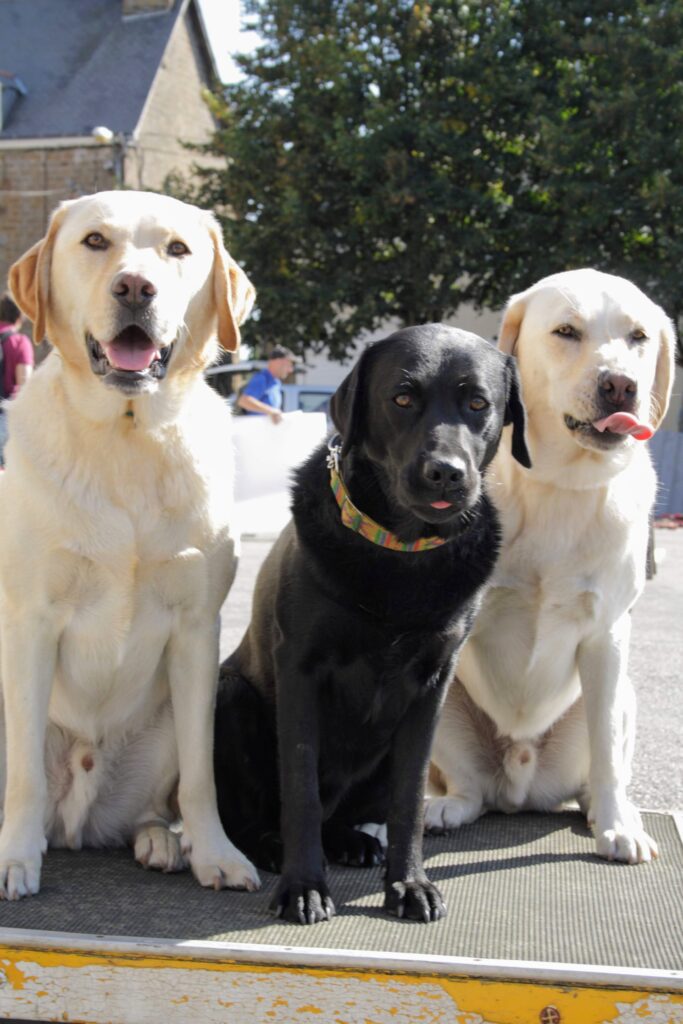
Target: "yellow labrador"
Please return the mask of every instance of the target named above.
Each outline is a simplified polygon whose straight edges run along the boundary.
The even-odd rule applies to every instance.
[[[427,802],[426,825],[430,829],[453,828],[475,819],[486,810],[546,810],[577,797],[593,825],[600,856],[633,862],[649,860],[657,851],[626,795],[634,740],[634,698],[627,671],[631,608],[644,586],[649,515],[657,481],[643,440],[651,434],[666,412],[673,376],[673,328],[663,311],[627,280],[585,268],[548,277],[511,299],[503,319],[499,348],[517,357],[527,415],[527,437],[533,468],[520,467],[503,441],[492,466],[488,486],[501,517],[504,544],[492,584],[460,660],[435,741],[432,777],[440,794]]]
[[[230,415],[201,375],[219,343],[233,351],[239,344],[239,324],[251,307],[254,289],[223,247],[217,224],[210,215],[164,195],[109,191],[62,204],[52,217],[47,235],[10,269],[10,286],[19,305],[34,322],[36,340],[46,334],[56,348],[11,405],[6,470],[0,482],[0,638],[5,722],[0,761],[6,764],[4,819],[0,836],[0,896],[13,899],[39,891],[42,854],[48,844],[75,848],[133,842],[138,861],[165,871],[183,867],[185,852],[202,885],[256,888],[259,876],[225,835],[218,818],[212,767],[213,712],[218,660],[217,616],[235,572],[236,556],[232,526]],[[176,782],[184,825],[183,844],[170,829]]]

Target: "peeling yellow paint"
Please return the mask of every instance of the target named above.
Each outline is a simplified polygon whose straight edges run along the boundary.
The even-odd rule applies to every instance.
[[[287,986],[306,978],[312,982],[309,993],[316,1002],[298,1002],[304,993],[299,989],[296,1008],[289,1009],[292,1021],[330,1013],[326,1001],[315,988],[315,982],[346,981],[367,985],[370,998],[373,986],[390,996],[382,1007],[383,1014],[402,1020],[401,1008],[408,989],[412,989],[424,1012],[412,1020],[445,1021],[438,999],[447,996],[453,1011],[447,1018],[450,1024],[527,1024],[538,1019],[544,1006],[556,1006],[562,1021],[584,1024],[637,1024],[637,1020],[651,1020],[655,1024],[683,1024],[683,993],[649,993],[638,990],[542,984],[525,981],[501,980],[381,971],[249,964],[232,960],[209,960],[198,957],[151,955],[138,951],[101,953],[53,949],[27,949],[0,945],[0,964],[14,992],[23,990],[34,975],[28,973],[32,968],[39,972],[41,987],[39,995],[46,996],[44,971],[54,969],[150,970],[156,972],[202,971],[225,977],[225,984],[235,991],[235,1003],[218,1000],[213,1005],[240,1008],[240,987],[256,986],[260,992],[266,979],[277,979],[282,993],[256,996],[267,1018],[279,1017],[276,1009],[289,1006]],[[348,1007],[353,1022],[362,1014],[366,1024],[373,1024],[373,1018],[365,1015],[374,1005],[342,996],[335,1008]],[[188,994],[190,987],[181,995],[169,992],[169,1004],[192,1004],[195,997]],[[335,1024],[350,1024],[345,1019],[334,1016]]]
[[[25,987],[26,977],[25,973],[17,967],[14,958],[3,958],[0,958],[0,964],[5,975],[8,981],[14,990],[20,990]]]

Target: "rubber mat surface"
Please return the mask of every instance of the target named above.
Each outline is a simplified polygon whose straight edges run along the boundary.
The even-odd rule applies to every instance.
[[[683,844],[671,815],[646,814],[646,826],[659,844],[661,857],[650,864],[631,866],[600,861],[593,853],[593,840],[578,813],[548,815],[489,815],[447,837],[430,837],[424,842],[428,876],[439,885],[449,908],[446,920],[428,925],[392,919],[383,913],[382,871],[334,867],[329,879],[338,914],[332,921],[308,927],[277,922],[266,910],[277,876],[262,874],[263,887],[257,894],[203,891],[188,873],[165,876],[143,870],[128,852],[50,852],[44,863],[42,893],[19,903],[0,903],[0,927],[177,940],[202,939],[295,946],[611,966],[658,970],[683,970]]]

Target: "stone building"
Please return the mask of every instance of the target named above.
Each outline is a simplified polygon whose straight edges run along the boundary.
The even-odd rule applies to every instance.
[[[2,0],[0,7],[0,290],[4,290],[8,268],[14,260],[44,233],[50,213],[61,200],[117,186],[159,190],[170,171],[187,172],[195,158],[181,143],[207,141],[214,124],[201,92],[218,77],[197,0]]]

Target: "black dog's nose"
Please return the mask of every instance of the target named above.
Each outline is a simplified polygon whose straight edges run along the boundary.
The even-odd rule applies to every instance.
[[[447,487],[451,485],[460,483],[463,479],[465,475],[465,470],[463,465],[441,459],[427,458],[422,462],[422,473],[423,477],[427,482],[435,487]]]
[[[157,294],[157,290],[154,284],[141,275],[133,273],[122,272],[115,278],[111,288],[111,294],[121,303],[129,308],[138,308],[148,305]]]
[[[598,384],[599,395],[603,402],[618,409],[630,408],[634,403],[637,395],[637,382],[625,375],[605,371],[600,377]]]

